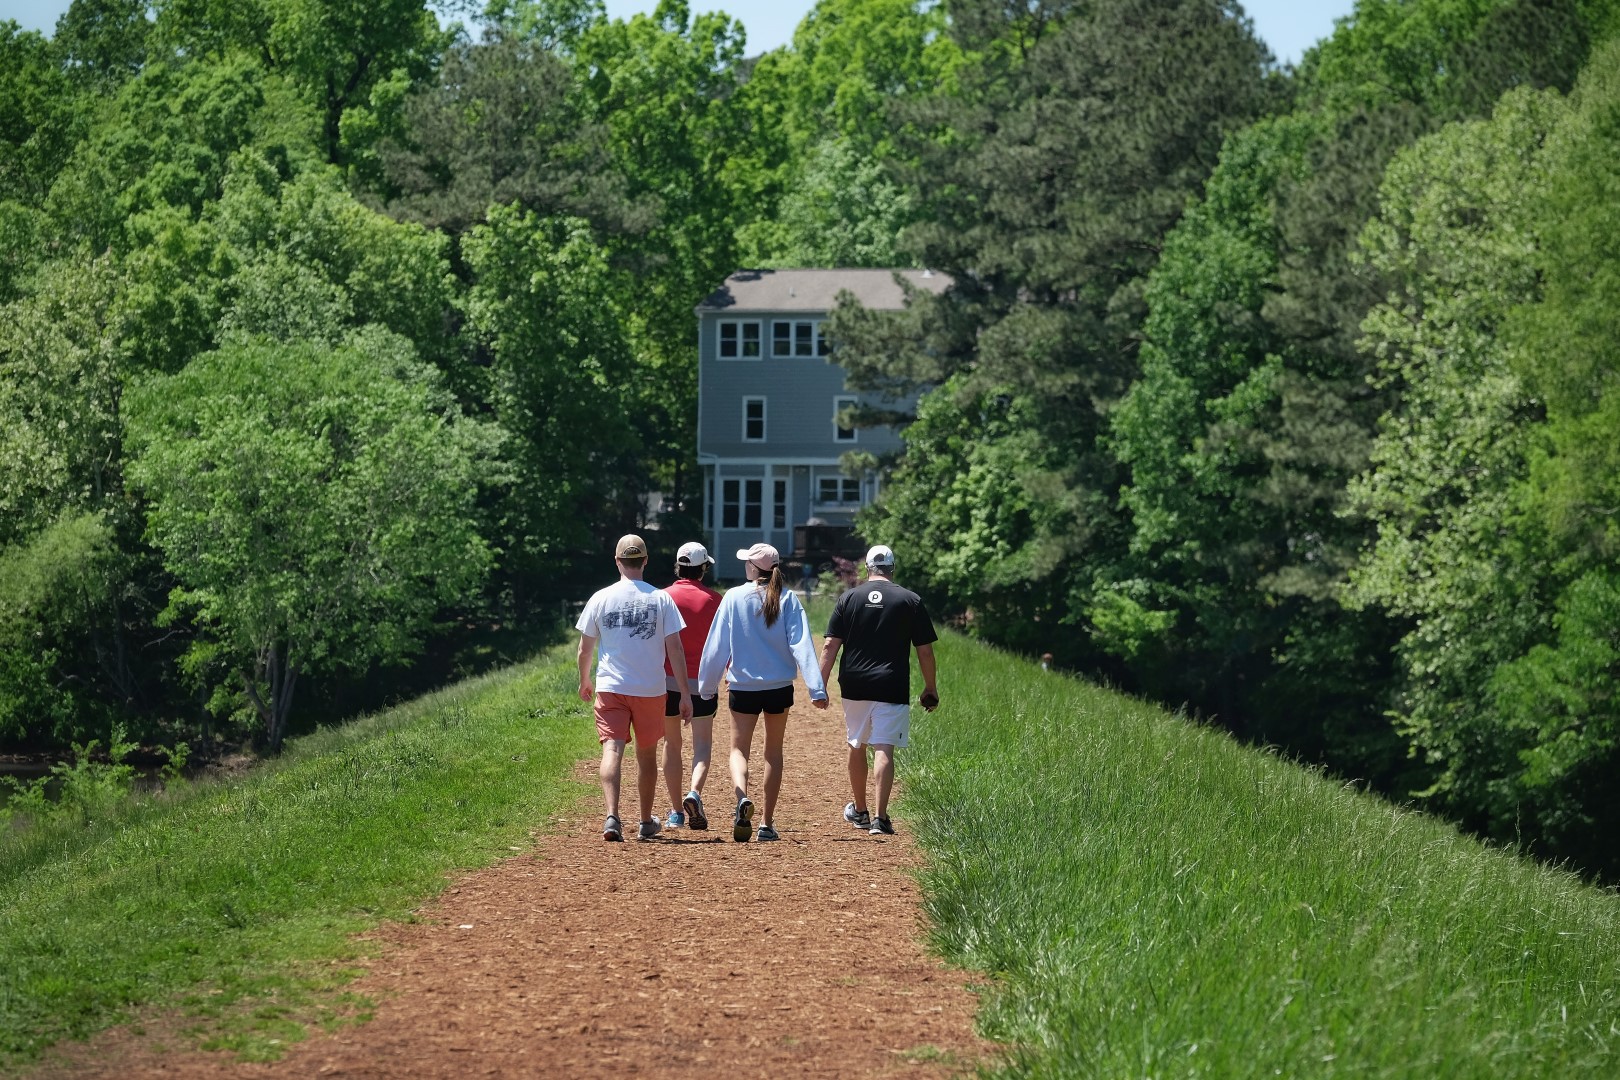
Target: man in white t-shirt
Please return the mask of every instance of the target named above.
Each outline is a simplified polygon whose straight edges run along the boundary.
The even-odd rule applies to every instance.
[[[647,548],[641,537],[631,534],[619,539],[614,556],[621,580],[591,596],[575,626],[581,634],[578,651],[579,693],[581,700],[593,702],[596,725],[603,752],[599,771],[606,805],[603,840],[620,841],[624,838],[619,812],[623,751],[633,732],[639,773],[640,839],[651,840],[662,828],[654,809],[658,769],[658,742],[664,733],[666,659],[679,687],[679,712],[683,721],[690,720],[692,707],[685,657],[679,634],[685,622],[670,596],[643,580]],[[593,653],[597,659],[594,684],[591,675]]]

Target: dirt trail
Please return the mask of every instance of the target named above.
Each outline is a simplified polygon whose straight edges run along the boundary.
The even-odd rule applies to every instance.
[[[918,858],[902,816],[895,837],[869,837],[841,819],[847,791],[840,705],[814,712],[801,683],[788,728],[782,797],[775,816],[781,842],[734,844],[730,833],[729,726],[723,699],[706,797],[712,823],[708,833],[674,830],[651,842],[606,843],[601,839],[600,792],[528,853],[463,877],[411,924],[379,928],[380,954],[352,989],[379,1002],[373,1020],[301,1042],[273,1065],[243,1064],[225,1055],[168,1049],[122,1028],[60,1051],[43,1076],[287,1077],[646,1076],[944,1077],[963,1073],[995,1051],[972,1033],[976,999],[966,988],[968,974],[946,968],[923,950],[919,892],[909,872]],[[752,751],[751,794],[763,807],[762,723]],[[627,754],[623,817],[635,818],[635,764]],[[582,763],[580,776],[595,787],[595,763]]]

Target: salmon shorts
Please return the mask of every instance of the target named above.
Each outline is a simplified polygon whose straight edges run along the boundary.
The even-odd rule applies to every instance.
[[[653,746],[664,734],[664,716],[665,696],[661,694],[649,697],[629,696],[611,692],[598,692],[593,703],[599,743],[611,740],[629,742],[633,728],[636,743],[643,746]]]

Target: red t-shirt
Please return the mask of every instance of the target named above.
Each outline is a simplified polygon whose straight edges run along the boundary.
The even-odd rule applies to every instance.
[[[699,582],[687,579],[677,579],[666,591],[674,601],[685,622],[685,626],[679,633],[685,655],[688,679],[695,694],[702,650],[722,599],[721,593]],[[666,675],[674,675],[666,657]]]

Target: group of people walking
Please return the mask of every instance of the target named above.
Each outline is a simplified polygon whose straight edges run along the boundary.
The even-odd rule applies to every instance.
[[[614,553],[620,580],[592,595],[577,622],[580,698],[592,703],[602,754],[600,774],[606,808],[603,839],[621,841],[620,791],[624,751],[633,741],[638,767],[639,839],[651,840],[667,828],[708,829],[702,791],[708,774],[721,679],[726,679],[732,727],[733,839],[744,843],[755,836],[756,807],[749,793],[750,752],[760,718],[764,716],[764,806],[756,838],[763,843],[781,838],[773,823],[783,775],[783,750],[796,673],[802,676],[814,708],[828,709],[827,683],[842,651],[838,682],[844,703],[852,800],[843,809],[846,821],[877,836],[894,832],[888,812],[896,752],[909,738],[910,652],[915,648],[925,687],[918,703],[930,711],[939,704],[932,643],[938,638],[920,597],[893,582],[894,552],[881,544],[866,553],[867,581],[839,597],[818,659],[806,609],[784,580],[779,551],[764,542],[738,552],[747,582],[722,594],[703,583],[714,560],[701,543],[686,542],[676,554],[676,581],[664,591],[644,581],[648,548],[638,535],[621,537]],[[660,739],[664,744],[661,765],[671,808],[662,820],[656,810]],[[691,727],[692,773],[683,795],[682,730]],[[876,805],[867,805],[868,776],[875,781]]]

